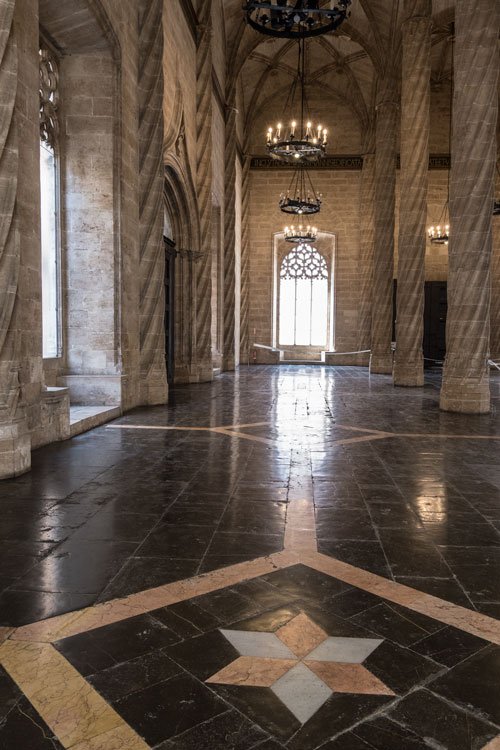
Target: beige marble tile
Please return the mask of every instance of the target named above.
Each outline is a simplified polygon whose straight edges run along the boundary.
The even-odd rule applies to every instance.
[[[392,433],[384,433],[382,434],[377,434],[369,435],[358,437],[346,438],[342,438],[338,440],[335,440],[335,445],[346,445],[378,440],[390,438],[397,436]]]
[[[323,629],[309,618],[306,614],[302,612],[276,631],[277,637],[299,658],[303,658],[329,637]]]
[[[298,497],[290,502],[287,510],[285,530],[284,545],[285,549],[289,550],[293,550],[299,553],[309,551],[316,552],[317,548],[316,527],[315,522],[314,507],[312,498],[304,497]]]
[[[377,436],[375,435],[391,436],[395,435],[395,433],[384,431],[377,430],[373,428],[363,428],[351,425],[342,424],[335,422],[335,427],[341,428],[355,432],[359,432],[367,434]]]
[[[112,424],[106,426],[106,429],[138,430],[149,430],[172,431],[209,431],[213,428],[207,427],[172,425],[145,425],[123,424]]]
[[[227,436],[240,438],[268,445],[274,445],[275,441],[271,439],[266,438],[235,430],[226,428],[213,428],[212,431],[218,434],[227,435]]]
[[[277,659],[261,657],[241,656],[205,681],[208,683],[240,685],[259,687],[269,687],[283,675],[296,665],[297,661],[289,659]]]
[[[295,555],[286,553],[277,554],[224,568],[181,581],[168,584],[131,595],[122,599],[113,600],[74,612],[52,618],[18,628],[10,637],[17,641],[52,642],[68,636],[73,635],[126,619],[152,610],[233,585],[239,582],[257,577],[296,563],[298,559]]]
[[[484,746],[483,750],[500,750],[500,735],[497,736],[497,737],[492,740],[485,746]]]
[[[14,632],[14,628],[2,627],[0,627],[0,644],[2,643]]]
[[[360,664],[345,664],[329,662],[318,662],[305,660],[304,662],[333,692],[359,694],[394,695],[394,692],[389,688],[367,669]]]
[[[219,426],[223,429],[235,430],[239,430],[245,428],[249,428],[263,426],[268,426],[274,424],[269,421],[252,423],[239,424],[229,425],[225,425]]]
[[[24,643],[7,640],[0,647],[0,662],[50,728],[65,747],[69,748],[76,744],[123,726],[124,722],[121,718],[51,644]]]
[[[127,724],[123,726],[116,728],[87,740],[71,746],[71,750],[150,750],[150,746],[145,743]]]
[[[301,555],[302,562],[319,571],[337,578],[345,582],[435,619],[448,625],[453,626],[494,643],[500,646],[500,621],[411,588],[319,553],[305,553]]]

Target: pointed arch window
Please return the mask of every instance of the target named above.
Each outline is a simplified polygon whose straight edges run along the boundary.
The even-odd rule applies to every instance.
[[[290,251],[282,260],[280,268],[279,291],[279,346],[327,346],[329,276],[327,262],[321,253],[314,246],[301,244]]]
[[[40,137],[40,184],[42,305],[43,357],[47,358],[60,356],[61,350],[60,291],[60,215],[59,170],[58,82],[59,78],[57,60],[56,56],[48,47],[41,43],[39,50],[39,115]]]

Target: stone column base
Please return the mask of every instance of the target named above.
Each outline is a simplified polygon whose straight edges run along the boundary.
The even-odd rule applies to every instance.
[[[380,355],[372,353],[370,359],[370,374],[392,374],[393,370],[393,357],[392,352],[388,354],[384,354]]]
[[[416,360],[403,360],[402,355],[398,361],[397,350],[394,365],[394,386],[411,387],[420,387],[424,385],[423,355]]]
[[[209,359],[198,363],[198,382],[200,383],[213,381],[213,363],[211,359]]]
[[[326,365],[353,366],[360,366],[365,367],[369,366],[370,357],[369,353],[365,353],[349,352],[339,353],[332,351],[324,351],[324,361]]]
[[[222,371],[234,371],[235,369],[235,360],[234,355],[231,355],[227,356],[223,356],[222,361]]]
[[[459,377],[448,376],[444,373],[440,397],[440,407],[442,411],[470,414],[481,414],[490,412],[490,396],[489,373],[479,378],[470,378],[466,379]]]
[[[166,382],[153,382],[143,381],[141,384],[140,391],[141,405],[149,406],[164,405],[168,403],[168,386]]]
[[[0,422],[0,479],[17,476],[29,471],[31,467],[31,438],[25,419],[21,419],[3,423]]]

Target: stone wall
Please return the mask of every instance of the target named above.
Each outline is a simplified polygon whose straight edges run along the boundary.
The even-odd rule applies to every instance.
[[[0,439],[9,434],[10,454],[0,461],[0,477],[29,469],[29,447],[68,437],[68,391],[49,389],[57,385],[68,385],[73,403],[117,405],[124,410],[149,401],[148,388],[140,390],[140,319],[141,315],[139,209],[141,203],[139,135],[139,16],[137,4],[131,0],[69,0],[63,4],[55,0],[14,0],[9,7],[14,9],[14,25],[2,17],[15,59],[17,76],[14,136],[19,146],[19,170],[14,187],[19,265],[16,299],[9,327],[8,346],[0,352],[2,367],[16,355],[16,367],[8,366],[16,381],[9,386],[2,375],[2,393],[5,388],[13,408],[0,414]],[[39,173],[38,72],[39,24],[59,55],[60,81],[61,272],[63,328],[61,357],[42,361]],[[143,160],[142,186],[161,178],[161,138],[157,156]],[[151,225],[160,229],[156,242],[161,242],[161,225],[152,217]],[[2,60],[3,68],[13,57]],[[10,125],[4,117],[1,128]],[[155,389],[155,401],[161,389]]]

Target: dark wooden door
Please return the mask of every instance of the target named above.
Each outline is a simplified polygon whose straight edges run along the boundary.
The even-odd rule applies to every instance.
[[[427,360],[434,361],[444,361],[446,350],[446,328],[447,306],[447,281],[432,281],[425,284],[424,334],[424,356]]]
[[[176,256],[175,243],[164,236],[165,252],[165,345],[167,376],[167,380],[170,385],[174,382],[175,364],[175,260]]]
[[[430,366],[434,362],[444,361],[446,350],[446,328],[447,306],[447,281],[426,281],[424,289],[425,298],[424,309],[424,327],[423,350],[426,365]],[[393,309],[393,341],[396,337],[397,286],[397,280],[394,280]]]

